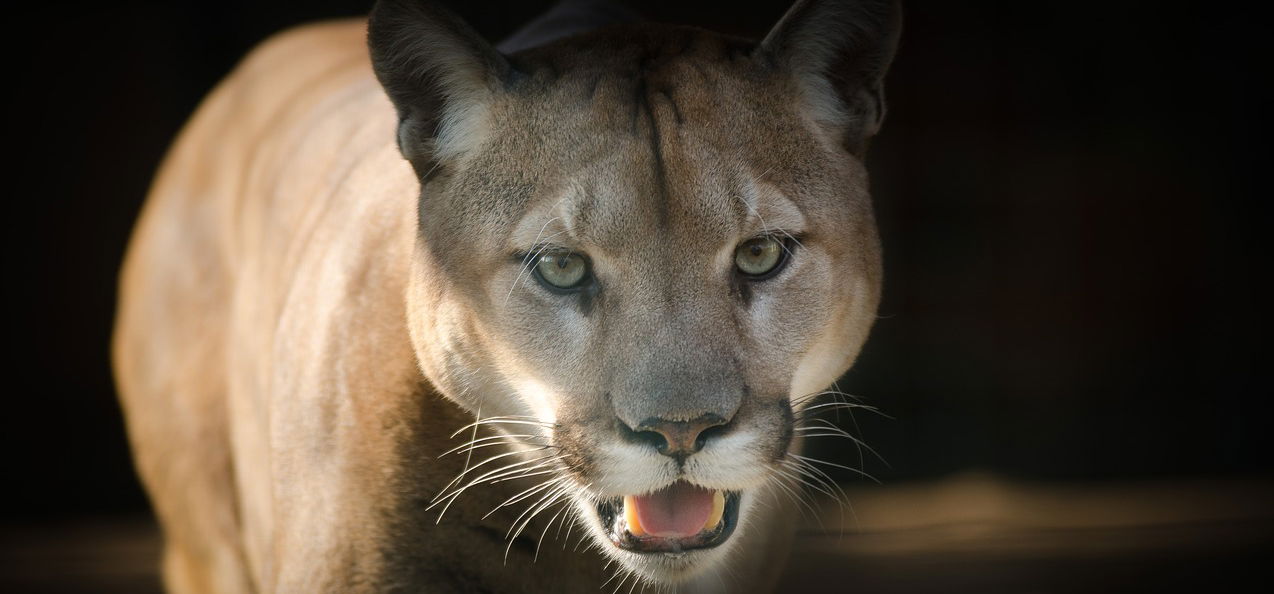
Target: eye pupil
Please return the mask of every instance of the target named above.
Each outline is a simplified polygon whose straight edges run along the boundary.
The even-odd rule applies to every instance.
[[[784,261],[785,248],[781,242],[773,237],[766,236],[751,239],[743,243],[736,249],[735,262],[738,271],[749,277],[762,277],[777,269]]]
[[[565,253],[561,254],[547,254],[540,256],[536,269],[536,275],[542,283],[556,289],[570,289],[581,285],[588,279],[589,273],[587,261],[580,255],[572,253]]]

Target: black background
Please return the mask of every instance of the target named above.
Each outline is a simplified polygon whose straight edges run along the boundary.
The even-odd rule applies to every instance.
[[[869,157],[886,258],[885,299],[869,346],[841,387],[892,416],[858,415],[858,429],[890,464],[868,460],[868,471],[891,484],[981,468],[1021,479],[1095,480],[1271,474],[1265,300],[1257,285],[1270,270],[1260,250],[1270,192],[1257,189],[1269,161],[1262,86],[1270,75],[1261,20],[1220,4],[946,1],[909,1],[902,44],[888,82],[889,118]],[[143,512],[147,507],[131,468],[107,359],[116,278],[127,235],[164,150],[202,97],[253,44],[297,22],[365,13],[369,2],[230,1],[213,3],[31,4],[10,15],[5,40],[7,125],[5,282],[10,330],[3,422],[7,523]],[[733,33],[758,35],[784,12],[786,1],[760,2],[652,2],[644,4],[658,19],[697,24]],[[496,40],[545,8],[547,1],[449,2],[480,31]],[[856,454],[838,445],[820,453],[856,462]]]

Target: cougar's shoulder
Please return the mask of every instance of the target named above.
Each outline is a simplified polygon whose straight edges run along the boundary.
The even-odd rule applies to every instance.
[[[396,448],[394,433],[382,427],[389,411],[337,410],[343,402],[376,402],[331,398],[347,392],[415,393],[423,390],[403,325],[403,295],[413,237],[415,181],[385,131],[394,128],[393,110],[374,80],[366,53],[364,19],[304,26],[275,36],[254,50],[204,100],[162,163],[130,243],[121,278],[113,357],[139,471],[172,542],[164,557],[169,587],[182,592],[215,584],[218,591],[249,591],[247,584],[287,583],[299,577],[278,575],[280,568],[295,568],[302,583],[322,584],[325,574],[275,556],[277,550],[324,560],[316,566],[340,567],[350,555],[330,546],[340,539],[316,534],[313,527],[338,525],[360,535],[378,508],[333,509],[332,501],[349,499],[353,481],[315,474],[326,463],[358,464],[354,454],[332,455],[339,442],[358,443],[360,451]],[[306,493],[289,495],[277,472],[284,466]],[[279,509],[275,497],[292,495],[299,504]],[[309,515],[344,519],[317,523]]]

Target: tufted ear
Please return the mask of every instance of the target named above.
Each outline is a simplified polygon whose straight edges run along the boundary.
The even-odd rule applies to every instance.
[[[885,112],[883,78],[893,58],[900,30],[901,11],[897,0],[798,0],[767,35],[757,49],[758,57],[793,76],[803,94],[807,109],[817,124],[838,140],[852,153],[861,157],[865,152],[870,139],[880,128]]]
[[[425,0],[379,0],[371,12],[368,27],[368,44],[375,74],[396,108],[399,117],[398,144],[401,152],[411,163],[422,180],[435,165],[460,156],[480,144],[488,131],[487,109],[491,100],[512,73],[508,61],[460,18],[436,2]]]

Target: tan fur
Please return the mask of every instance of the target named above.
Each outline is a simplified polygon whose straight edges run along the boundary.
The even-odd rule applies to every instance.
[[[394,143],[395,111],[374,77],[367,57],[364,20],[310,26],[278,36],[255,51],[206,99],[164,162],[132,240],[123,274],[113,357],[138,468],[165,532],[164,578],[173,592],[594,591],[609,577],[605,557],[616,558],[627,579],[680,584],[686,591],[766,589],[780,570],[791,533],[793,506],[776,487],[778,406],[825,387],[850,365],[870,326],[879,293],[879,253],[862,164],[835,144],[803,106],[801,85],[740,60],[729,43],[686,28],[656,35],[637,28],[609,58],[593,60],[568,43],[521,57],[532,77],[519,94],[496,95],[449,121],[439,166],[424,189]],[[612,403],[623,392],[640,395],[680,385],[744,393],[731,432],[687,462],[682,477],[710,487],[747,490],[741,527],[726,545],[683,560],[653,561],[611,550],[588,520],[588,499],[651,490],[673,481],[678,470],[667,459],[618,440]],[[569,455],[574,536],[563,546],[550,531],[532,564],[551,511],[536,518],[505,555],[506,533],[524,505],[484,514],[536,481],[518,480],[469,488],[438,524],[428,503],[466,464],[464,456],[438,456],[460,442],[449,438],[475,416],[526,415],[555,425],[544,438]],[[512,254],[552,234],[589,254],[605,290],[588,316],[536,287]],[[755,288],[745,309],[724,279],[738,242],[778,227],[801,233],[801,246],[781,280]],[[673,44],[681,49],[650,66],[648,112],[635,111],[627,69],[640,54]],[[699,406],[673,396],[663,413],[692,416]]]

